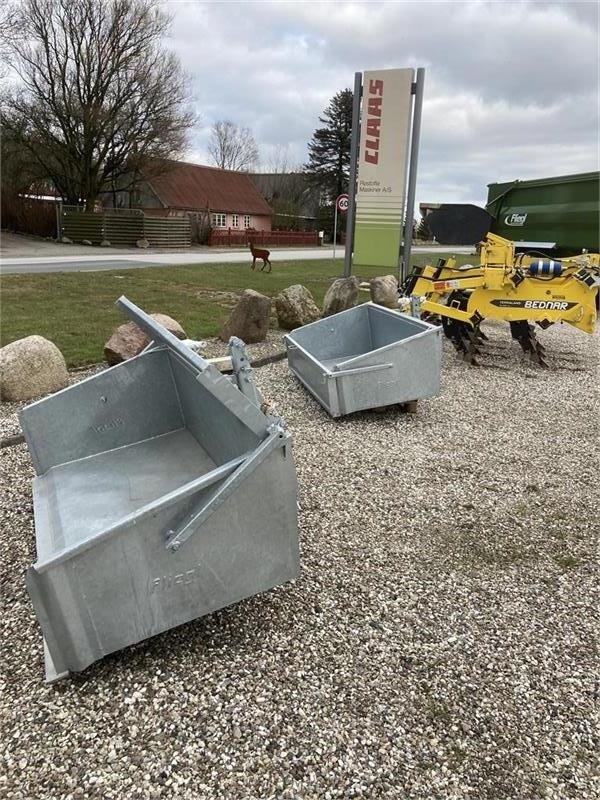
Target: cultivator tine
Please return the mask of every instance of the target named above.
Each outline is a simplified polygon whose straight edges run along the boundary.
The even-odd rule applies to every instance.
[[[535,349],[534,353],[531,354],[532,359],[536,361],[539,365],[546,368],[548,364],[546,360],[546,353],[545,349],[542,344],[538,342],[535,333],[535,329],[532,332],[533,345]]]
[[[465,360],[470,364],[474,366],[479,366],[479,363],[477,362],[475,357],[480,355],[481,351],[479,350],[478,345],[481,341],[478,335],[478,330],[463,326],[463,341],[465,345]]]
[[[547,367],[548,365],[545,359],[545,349],[542,344],[538,342],[534,326],[524,319],[520,321],[510,322],[510,326],[512,338],[518,341],[523,351],[529,356],[532,361],[543,367]]]
[[[523,325],[527,326],[529,324],[525,321],[509,321],[510,330],[512,338],[516,340],[520,340],[522,333]]]
[[[452,319],[447,318],[443,318],[442,322],[445,335],[452,343],[457,352],[465,362],[473,366],[480,366],[476,357],[480,355],[480,351],[479,346],[481,342],[478,327]]]
[[[476,367],[480,366],[480,362],[479,362],[476,357],[480,353],[477,351],[466,350],[463,355],[463,360],[471,366],[475,366]]]
[[[475,341],[467,334],[462,334],[458,340],[459,344],[458,351],[461,355],[464,361],[474,366],[479,366],[476,357],[480,355],[480,352],[476,345]]]
[[[497,340],[490,341],[488,336],[481,331],[479,326],[482,320],[477,320],[472,323],[468,323],[450,318],[442,317],[442,324],[445,335],[451,342],[462,361],[472,366],[499,369],[508,369],[497,362],[498,358],[502,361],[503,357],[508,354],[505,346],[501,345]],[[547,367],[545,348],[537,341],[535,327],[526,321],[510,322],[511,334],[532,361],[542,367]]]

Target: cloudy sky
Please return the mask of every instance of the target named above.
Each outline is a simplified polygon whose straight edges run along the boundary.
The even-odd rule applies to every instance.
[[[192,80],[194,103],[201,120],[192,137],[189,160],[207,164],[206,143],[211,122],[225,118],[251,128],[267,162],[274,151],[284,149],[292,162],[301,163],[306,160],[306,146],[330,97],[340,89],[352,86],[354,72],[373,68],[426,67],[426,79],[417,201],[483,202],[488,181],[546,176],[598,169],[598,40],[598,2],[490,2],[480,1],[428,2],[202,2],[198,0],[170,0],[165,3],[173,17],[171,46],[176,50]]]

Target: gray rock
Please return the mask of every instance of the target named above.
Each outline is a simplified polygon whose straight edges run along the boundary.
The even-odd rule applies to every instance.
[[[93,245],[91,241],[87,239],[83,239],[81,242],[81,244],[89,246]]]
[[[136,245],[137,247],[142,249],[146,249],[149,247],[149,243],[147,239],[145,238],[141,238],[136,241]]]
[[[122,362],[139,354],[150,342],[149,337],[133,321],[121,325],[116,328],[105,345],[104,350],[105,359],[111,366]],[[177,321],[166,315],[158,313],[149,315],[155,320],[178,338],[182,340],[187,338],[185,331]]]
[[[321,317],[320,312],[309,290],[303,286],[298,284],[285,288],[275,299],[276,312],[279,326],[284,329],[292,330],[315,321]]]
[[[64,388],[68,382],[68,374],[64,357],[56,345],[42,336],[32,335],[8,344],[0,349],[0,398],[4,401],[25,401]]]
[[[354,276],[336,279],[332,284],[325,295],[323,309],[323,316],[328,316],[353,307],[355,306],[358,295],[359,280]]]
[[[111,247],[111,243],[109,240],[105,239],[104,239],[100,242],[100,246],[103,247]]]
[[[391,274],[374,278],[370,282],[370,295],[373,302],[385,307],[393,309],[397,309],[398,305],[397,301],[398,297],[398,284],[395,276]]]
[[[60,240],[61,243],[71,244],[73,243],[71,239],[67,236],[62,236]]]
[[[231,336],[237,336],[247,344],[265,341],[269,327],[269,321],[271,309],[271,299],[253,290],[247,289],[242,294],[239,300],[231,312],[220,333],[221,340],[227,342]]]

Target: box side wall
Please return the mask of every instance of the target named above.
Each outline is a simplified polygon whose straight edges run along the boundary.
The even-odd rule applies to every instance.
[[[346,414],[361,410],[411,401],[439,394],[440,388],[441,354],[442,347],[440,330],[431,330],[420,336],[398,342],[382,351],[366,355],[353,364],[353,367],[364,367],[391,364],[391,367],[355,375],[344,375],[336,380],[341,413]]]
[[[338,358],[342,360],[346,357],[366,352],[371,349],[370,331],[367,306],[361,305],[349,310],[330,316],[292,332],[288,335],[290,340],[299,344],[304,348],[318,361],[334,359]]]
[[[286,343],[288,348],[288,365],[292,372],[303,384],[321,405],[331,413],[335,415],[335,397],[332,397],[332,390],[336,389],[328,379],[324,367],[307,357],[303,352],[295,348],[293,344]]]
[[[55,465],[82,458],[176,430],[182,427],[184,423],[165,350],[158,350],[142,354],[27,407],[20,414],[21,423],[37,473],[42,474]]]
[[[175,355],[169,355],[182,415],[187,428],[216,464],[220,465],[255,448],[259,442],[259,437],[254,433],[216,397],[196,380],[194,372],[183,364]]]
[[[62,669],[78,671],[105,655],[273,587],[297,576],[299,570],[296,475],[290,447],[285,457],[283,448],[277,449],[175,553],[165,550],[165,531],[172,526],[174,517],[187,511],[184,507],[172,508],[105,539],[56,566],[39,567],[37,581],[36,613],[43,629],[54,661]]]
[[[397,312],[381,310],[372,306],[369,309],[369,321],[371,332],[371,341],[373,350],[404,340],[429,330],[429,326],[421,321]]]

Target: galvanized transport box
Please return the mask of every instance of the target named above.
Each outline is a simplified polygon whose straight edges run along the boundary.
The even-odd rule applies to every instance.
[[[228,379],[124,298],[119,303],[154,339],[153,349],[23,409],[21,421],[37,475],[33,490],[38,561],[27,572],[27,586],[44,636],[47,681],[84,668],[105,655],[287,581],[298,574],[297,484],[290,437],[277,419],[267,416]]]
[[[367,303],[325,318],[295,330],[285,337],[289,365],[291,370],[318,401],[334,418],[357,411],[416,400],[439,393],[441,360],[441,329],[428,323],[372,303]]]

